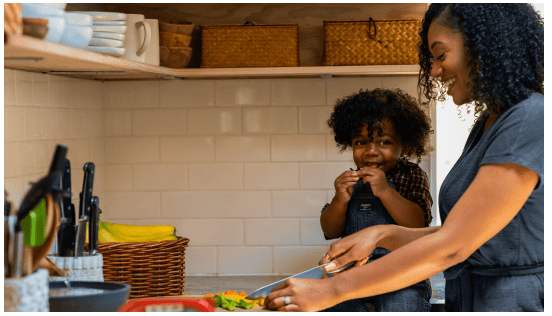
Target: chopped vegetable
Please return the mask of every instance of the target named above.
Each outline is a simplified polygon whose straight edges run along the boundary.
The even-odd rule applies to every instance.
[[[216,306],[233,312],[236,308],[245,309],[252,309],[255,305],[264,306],[264,298],[253,300],[246,299],[247,294],[243,291],[238,293],[238,292],[233,290],[230,290],[214,294],[214,296]],[[207,294],[207,296],[211,296],[212,294]]]

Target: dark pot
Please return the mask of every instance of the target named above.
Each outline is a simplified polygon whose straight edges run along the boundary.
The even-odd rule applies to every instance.
[[[64,282],[60,281],[49,282],[49,310],[53,312],[115,312],[119,307],[125,303],[128,297],[130,286],[122,283],[106,282],[78,281],[70,281],[71,290],[67,288]],[[55,293],[61,291],[67,293]]]

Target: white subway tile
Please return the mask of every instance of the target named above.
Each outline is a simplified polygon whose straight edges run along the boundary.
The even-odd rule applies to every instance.
[[[173,220],[173,223],[176,224],[177,234],[190,239],[190,246],[222,246],[243,245],[243,225],[242,220],[234,219],[215,219],[211,220],[199,219],[187,219],[185,220]]]
[[[98,163],[99,164],[103,164],[105,161],[105,138],[101,137],[101,138],[97,137],[95,138],[91,138],[89,141],[90,154],[91,160]]]
[[[247,245],[296,245],[300,244],[299,235],[299,221],[296,219],[247,219],[245,222],[245,239]]]
[[[48,110],[36,108],[26,108],[25,111],[25,135],[28,140],[36,140],[43,139],[47,138],[48,131],[47,125],[50,124],[47,119],[52,118],[57,121],[53,123],[60,123],[57,119],[57,115],[52,116],[52,113],[57,114],[54,110]]]
[[[222,106],[249,105],[266,105],[270,104],[270,85],[271,83],[269,79],[233,79],[229,80],[215,80],[216,96],[216,106]]]
[[[15,94],[16,104],[20,106],[30,106],[34,105],[33,102],[33,88],[32,73],[24,71],[15,71]]]
[[[349,163],[342,162],[344,163],[302,163],[300,166],[300,180],[302,189],[330,189],[334,187],[333,184],[338,175],[350,168],[354,168],[355,166],[353,162]]]
[[[67,156],[73,166],[81,168],[81,171],[85,162],[89,161],[93,161],[90,152],[89,140],[85,139],[66,139],[59,142],[67,146],[68,149]],[[45,161],[41,167],[46,168],[50,165],[50,159],[42,159]],[[55,150],[55,145],[51,144],[51,150],[48,156],[52,156]]]
[[[164,109],[160,110],[143,110],[133,111],[132,116],[132,127],[133,135],[142,136],[172,136],[185,135],[187,126],[186,119],[187,114],[186,110],[169,110]]]
[[[327,79],[327,104],[334,106],[337,100],[351,95],[358,92],[360,89],[367,90],[371,90],[377,88],[381,88],[382,83],[380,77],[350,77],[348,78],[335,78]]]
[[[326,203],[327,197],[326,189],[319,191],[272,191],[272,215],[275,217],[308,217],[319,216],[323,205]]]
[[[105,190],[110,191],[132,191],[133,187],[133,182],[132,165],[104,165],[101,170],[105,177]]]
[[[272,105],[320,105],[325,104],[325,83],[324,79],[273,79],[272,84]]]
[[[239,190],[243,188],[243,175],[244,173],[243,164],[239,163],[217,163],[215,164],[193,164],[189,166],[189,185],[191,190]]]
[[[214,137],[204,136],[206,137],[163,137],[160,139],[161,159],[164,162],[200,162],[215,161],[215,144]]]
[[[217,273],[217,247],[187,247],[185,251],[185,275],[213,275]]]
[[[382,77],[382,87],[388,89],[396,89],[398,88],[405,92],[416,99],[418,99],[417,84],[418,80],[417,75],[411,75],[413,76],[408,76],[386,77]]]
[[[330,135],[326,136],[326,160],[329,161],[353,161],[352,151],[350,147],[348,147],[345,151],[341,152],[339,148],[337,146],[335,142],[334,135]]]
[[[144,108],[155,108],[159,106],[159,81],[111,81],[105,83],[105,106],[108,108],[125,108],[129,109]]]
[[[15,80],[15,71],[13,70],[8,69],[4,68],[4,104],[7,105],[11,106],[16,105],[16,99],[15,95],[16,95],[15,91],[16,87]]]
[[[14,107],[8,106],[4,106],[4,141],[20,141],[25,139],[25,110],[21,108]]]
[[[160,106],[163,107],[179,108],[186,107],[190,107],[215,106],[215,85],[214,81],[208,80],[166,80],[160,82]]]
[[[28,184],[23,178],[19,177],[15,178],[4,178],[4,189],[7,193],[7,199],[11,204],[12,208],[12,212],[17,209],[20,205],[23,198],[26,193]]]
[[[132,133],[132,118],[131,111],[122,111],[114,110],[116,111],[106,110],[104,113],[104,132],[105,136],[130,136]]]
[[[328,245],[332,242],[325,239],[320,223],[320,218],[303,218],[301,221],[300,232],[301,230],[301,243],[304,245]]]
[[[49,76],[44,74],[38,73],[34,73],[33,76],[32,101],[33,99],[32,104],[38,106],[49,106]]]
[[[157,218],[161,215],[160,206],[160,193],[156,192],[104,192],[102,204],[102,212],[106,217],[123,219],[142,218]]]
[[[248,189],[262,190],[279,189],[297,189],[299,185],[298,163],[249,163],[245,165],[245,188]]]
[[[24,161],[29,159],[22,151],[23,144],[19,142],[4,142],[4,176],[12,178],[22,176],[24,173]]]
[[[268,108],[244,108],[244,133],[278,134],[292,134],[297,133],[298,128],[297,117],[297,108],[293,107],[272,107]]]
[[[325,152],[325,138],[321,135],[273,135],[271,138],[271,157],[272,161],[317,161],[324,160]]]
[[[241,133],[241,108],[210,108],[208,109],[190,109],[188,113],[188,132],[192,135],[216,135],[227,134],[229,135]]]
[[[82,106],[92,109],[103,109],[103,105],[104,97],[103,99],[104,91],[104,83],[99,81],[93,80],[80,80],[79,86],[79,90],[82,94]]]
[[[247,275],[272,274],[272,247],[219,247],[218,251],[218,266],[217,270],[219,274],[228,275]]]
[[[323,257],[327,249],[326,247],[316,247],[297,246],[293,247],[274,247],[274,272],[278,274],[295,274],[318,265],[319,260]]]
[[[221,136],[216,138],[216,161],[238,161],[242,162],[255,161],[268,161],[270,158],[270,142],[268,136]]]
[[[324,107],[303,107],[299,108],[299,132],[303,134],[328,134],[332,132],[332,131],[328,125],[327,122],[334,107],[322,106]]]
[[[159,161],[159,139],[152,137],[145,137],[123,138],[116,137],[118,138],[107,138],[105,148],[106,162],[111,163],[131,163],[154,162]]]
[[[133,176],[134,190],[143,191],[158,191],[179,190],[183,190],[187,189],[187,169],[185,164],[148,164],[146,165],[133,165]]]
[[[263,191],[185,191],[183,192],[162,192],[162,213],[164,217],[187,218],[239,218],[270,217],[270,192]]]

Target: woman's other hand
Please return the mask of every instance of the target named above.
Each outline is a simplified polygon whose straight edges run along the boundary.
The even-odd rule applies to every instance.
[[[383,235],[382,232],[382,226],[373,226],[361,230],[331,244],[329,249],[325,256],[321,259],[320,263],[322,264],[330,262],[325,268],[327,272],[331,272],[337,270],[351,262],[355,262],[357,266],[364,264],[377,246]]]
[[[327,279],[288,279],[283,286],[273,291],[267,298],[264,306],[268,309],[282,311],[319,311],[330,307],[336,305],[338,296],[331,278]]]

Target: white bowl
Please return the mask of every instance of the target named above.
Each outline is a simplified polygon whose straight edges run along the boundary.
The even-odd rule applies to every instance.
[[[126,25],[122,26],[101,25],[93,25],[92,27],[95,33],[96,32],[105,32],[114,33],[125,34],[126,32],[127,27]]]
[[[127,20],[127,16],[125,13],[113,12],[88,11],[74,11],[76,12],[90,15],[93,17],[94,21],[125,21]]]
[[[65,18],[63,17],[50,16],[45,18],[48,19],[48,31],[47,35],[45,39],[46,41],[56,43],[60,42],[61,39],[64,32],[65,26]]]
[[[101,21],[94,20],[93,24],[96,25],[106,25],[119,26],[123,26],[127,24],[127,21]]]
[[[113,47],[90,46],[89,46],[85,49],[96,52],[110,55],[119,57],[124,55],[125,51],[125,48]]]
[[[118,33],[102,32],[98,32],[94,31],[93,34],[93,38],[99,38],[112,39],[117,40],[124,41],[125,37],[125,34],[123,33]]]
[[[93,21],[92,17],[90,15],[75,13],[70,12],[66,12],[65,15],[66,23],[71,25],[90,26],[92,25]]]
[[[124,47],[124,41],[111,39],[100,38],[92,37],[92,38],[89,43],[89,46],[110,47]]]
[[[30,18],[43,18],[51,16],[63,16],[64,10],[54,6],[50,6],[46,4],[32,3],[22,3],[22,16]]]
[[[91,26],[70,25],[66,25],[60,43],[69,46],[79,48],[84,48],[88,46],[89,42],[92,37],[93,32]]]

